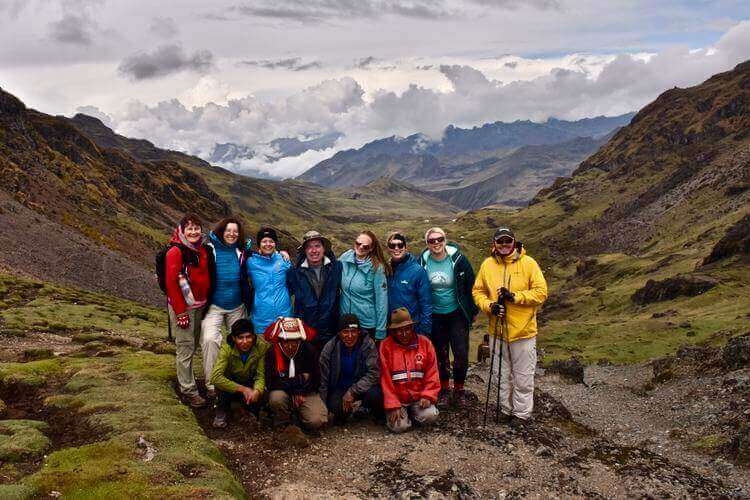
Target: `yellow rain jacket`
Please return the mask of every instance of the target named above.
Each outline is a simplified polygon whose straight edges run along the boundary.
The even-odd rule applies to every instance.
[[[484,260],[476,277],[472,292],[473,298],[477,306],[489,316],[489,330],[493,334],[497,317],[491,314],[491,304],[497,301],[499,288],[505,285],[515,296],[515,303],[505,303],[508,331],[503,333],[503,337],[510,342],[537,336],[537,310],[547,298],[547,284],[540,268],[536,261],[525,253],[525,249],[521,248],[505,258],[495,255]],[[502,330],[498,330],[499,336]]]

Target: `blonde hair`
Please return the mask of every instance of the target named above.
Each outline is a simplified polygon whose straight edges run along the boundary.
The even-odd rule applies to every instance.
[[[432,233],[438,233],[442,235],[443,237],[447,239],[447,235],[445,231],[442,228],[438,227],[432,227],[426,231],[425,236],[424,234],[425,243],[427,243],[428,236]]]

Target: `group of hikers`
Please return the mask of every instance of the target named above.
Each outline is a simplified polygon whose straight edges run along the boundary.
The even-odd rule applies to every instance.
[[[469,364],[469,330],[479,311],[488,315],[490,332],[501,332],[499,355],[502,359],[499,382],[502,420],[514,426],[527,424],[532,412],[537,330],[536,311],[547,297],[547,285],[540,269],[508,227],[495,230],[490,250],[477,275],[457,244],[448,241],[446,231],[436,226],[424,232],[425,251],[412,255],[406,235],[391,231],[386,240],[387,258],[374,232],[366,230],[357,235],[352,247],[337,258],[328,239],[315,230],[304,234],[294,262],[279,246],[279,234],[271,227],[260,228],[255,241],[245,236],[242,223],[235,217],[224,218],[205,236],[203,222],[196,214],[184,215],[156,267],[167,297],[169,318],[175,332],[177,382],[183,399],[192,407],[205,407],[211,399],[215,407],[213,426],[225,428],[233,401],[256,415],[266,407],[274,427],[287,427],[296,420],[306,432],[315,432],[329,422],[344,423],[354,414],[369,415],[383,422],[392,432],[403,432],[414,424],[427,425],[436,422],[440,408],[468,405],[464,387]],[[192,361],[200,344],[206,384],[205,399],[198,391]],[[229,332],[225,339],[221,329],[224,324]]]

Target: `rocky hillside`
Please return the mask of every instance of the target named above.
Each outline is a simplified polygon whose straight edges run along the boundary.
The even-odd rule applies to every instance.
[[[450,215],[453,210],[442,201],[422,195],[419,204],[413,204],[414,195],[399,189],[384,200],[381,193],[361,193],[355,198],[352,193],[331,190],[300,181],[283,182],[242,177],[192,156],[157,148],[148,141],[127,138],[116,134],[95,118],[77,114],[73,119],[51,116],[29,109],[15,97],[0,90],[0,215],[5,225],[1,243],[14,251],[1,253],[0,266],[42,279],[154,302],[161,300],[150,275],[154,252],[166,242],[176,220],[186,211],[198,212],[210,225],[229,213],[238,215],[247,222],[252,234],[260,224],[272,224],[282,229],[282,245],[293,251],[296,247],[296,237],[312,226],[328,231],[336,242],[348,242],[357,229],[349,224],[385,216],[395,219],[418,218],[436,214]]]
[[[628,114],[616,117],[600,117],[572,122],[551,119],[544,123],[521,121],[510,123],[498,122],[468,129],[448,126],[441,141],[431,141],[420,133],[405,138],[391,137],[371,142],[359,149],[343,151],[321,162],[302,174],[299,178],[322,185],[342,187],[363,185],[377,178],[385,176],[409,183],[429,191],[449,190],[439,196],[463,208],[476,208],[497,202],[524,205],[540,189],[549,185],[557,176],[568,175],[582,160],[595,151],[601,139],[615,129],[628,123],[633,115]],[[499,174],[504,180],[491,182],[495,194],[491,195],[484,181]],[[512,184],[516,188],[512,194],[507,187]]]

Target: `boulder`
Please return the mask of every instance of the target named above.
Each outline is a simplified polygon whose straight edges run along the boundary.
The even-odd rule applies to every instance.
[[[652,280],[648,280],[644,287],[637,290],[630,299],[635,303],[642,305],[657,302],[671,300],[679,296],[686,296],[690,297],[699,295],[713,288],[718,284],[718,280],[707,276],[689,275],[682,275],[659,281]]]
[[[574,357],[566,360],[558,360],[551,362],[546,368],[547,373],[555,373],[560,375],[564,379],[572,383],[584,383],[584,368],[579,359]]]
[[[743,335],[730,339],[722,350],[722,359],[727,368],[731,370],[735,370],[747,367],[750,367],[750,332]]]

